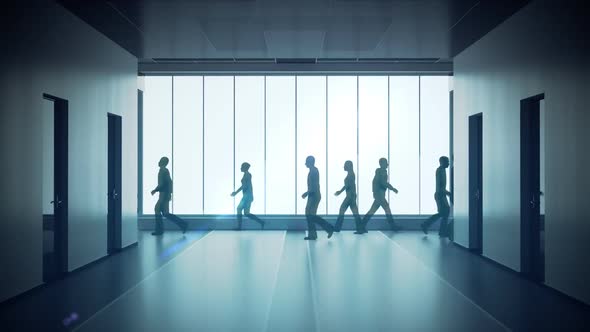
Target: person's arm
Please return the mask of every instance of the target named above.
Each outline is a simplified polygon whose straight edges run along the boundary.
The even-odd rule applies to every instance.
[[[396,193],[399,191],[391,185],[387,180],[387,176],[385,172],[381,171],[383,172],[380,175],[380,180],[382,188],[388,189],[393,191]]]
[[[158,184],[151,192],[151,193],[153,196],[156,192],[160,192],[161,190],[164,185],[164,175],[161,169],[158,174]]]
[[[243,186],[240,186],[238,189],[233,192],[232,193],[231,195],[232,197],[237,195],[241,190],[242,192]]]
[[[336,191],[335,195],[337,196],[339,195],[347,189],[346,185],[341,188],[343,189],[341,189],[337,191]]]
[[[302,198],[306,199],[305,198],[311,195],[313,195],[317,192],[317,188],[319,183],[319,173],[316,171],[310,171],[308,178],[309,183],[308,187],[308,191],[303,194]]]
[[[398,193],[398,190],[395,188],[389,183],[387,183],[387,187],[388,189],[393,191],[394,193]]]

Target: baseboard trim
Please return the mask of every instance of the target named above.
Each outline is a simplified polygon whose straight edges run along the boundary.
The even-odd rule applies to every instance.
[[[55,280],[49,282],[45,282],[5,300],[0,303],[0,308],[6,307],[11,305],[25,298],[33,295],[41,291],[48,286],[52,285],[57,282],[59,282],[70,277],[99,263],[117,254],[127,250],[138,246],[138,242],[134,243],[122,248],[116,252],[112,254],[106,255],[86,264],[71,271],[65,273],[59,278]]]
[[[515,270],[492,259],[483,255],[484,254],[479,254],[455,242],[453,244],[462,250],[463,250],[482,258],[482,259],[503,270],[516,275],[521,278],[533,284],[549,290],[575,304],[585,307],[586,309],[590,309],[590,304],[589,304],[570,295],[559,290],[544,283],[539,283],[532,281],[524,276],[521,272]]]
[[[179,215],[179,217],[188,222],[188,230],[231,230],[238,226],[235,215],[209,216],[185,216]],[[307,230],[307,226],[305,216],[301,215],[286,216],[270,215],[260,215],[260,218],[266,221],[265,230]],[[421,229],[419,225],[430,216],[394,216],[395,222],[405,230],[412,231],[417,231]],[[376,215],[370,221],[367,226],[367,230],[382,230],[384,231],[391,230],[384,215]],[[155,225],[155,220],[153,215],[143,215],[138,218],[138,230],[153,230]],[[242,230],[260,230],[260,225],[244,217]],[[352,216],[346,215],[341,230],[355,230],[355,224]],[[178,229],[175,225],[165,220],[164,225],[164,230],[174,230]],[[336,222],[337,216],[335,215],[320,216],[332,224]],[[436,225],[430,230],[438,230]],[[448,220],[452,224],[452,217]]]

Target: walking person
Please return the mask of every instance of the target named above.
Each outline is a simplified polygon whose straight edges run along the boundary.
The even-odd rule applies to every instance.
[[[173,214],[169,213],[169,204],[171,199],[173,183],[168,170],[166,167],[170,160],[166,157],[162,157],[159,162],[158,183],[157,187],[150,192],[152,196],[157,192],[159,192],[159,198],[154,208],[156,222],[155,226],[155,230],[152,235],[163,235],[163,224],[162,215],[175,224],[181,229],[183,234],[186,232],[188,224],[180,218]]]
[[[327,233],[329,238],[333,235],[334,227],[325,220],[317,215],[317,211],[321,198],[319,182],[319,172],[315,165],[315,158],[312,156],[307,156],[305,164],[309,169],[307,181],[308,190],[302,196],[303,199],[307,199],[305,214],[308,226],[308,236],[303,239],[308,240],[317,240],[317,234],[315,226],[316,223],[320,225]]]
[[[241,213],[245,212],[245,214],[248,218],[257,222],[258,222],[264,230],[265,222],[250,212],[251,205],[254,199],[253,195],[252,180],[252,176],[249,172],[250,164],[244,161],[241,166],[241,170],[244,174],[241,180],[241,186],[236,191],[232,192],[231,196],[234,197],[242,190],[243,195],[241,200],[237,208],[237,214],[238,226],[236,230],[241,230],[242,224],[243,214]]]
[[[385,211],[387,220],[390,226],[393,231],[399,231],[401,228],[394,222],[389,204],[385,197],[387,188],[397,194],[398,190],[388,183],[388,176],[387,172],[388,162],[386,158],[380,158],[379,163],[380,167],[376,169],[372,183],[372,187],[374,202],[362,221],[362,228],[361,233],[367,233],[366,226],[370,219],[378,209],[380,206]]]
[[[450,206],[447,197],[452,195],[446,188],[447,179],[446,174],[446,168],[448,168],[450,163],[449,158],[445,156],[441,156],[439,159],[439,166],[436,171],[436,188],[434,196],[437,207],[437,213],[428,218],[425,222],[421,224],[422,231],[426,234],[428,234],[428,229],[436,220],[441,219],[439,230],[439,237],[448,237],[448,219],[450,212]]]
[[[340,207],[339,213],[334,229],[335,232],[340,232],[343,223],[344,214],[348,208],[352,211],[355,219],[355,223],[356,229],[355,234],[362,234],[361,222],[356,201],[357,197],[356,188],[356,182],[353,165],[352,161],[348,160],[344,164],[344,170],[347,171],[347,175],[344,180],[344,185],[341,190],[337,191],[335,194],[337,197],[345,191],[346,195]]]

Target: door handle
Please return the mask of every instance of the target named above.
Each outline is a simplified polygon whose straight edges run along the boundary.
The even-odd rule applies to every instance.
[[[114,200],[116,200],[118,196],[118,193],[117,193],[115,188],[113,188],[112,192],[109,194],[106,195],[108,196]]]
[[[57,194],[55,200],[51,201],[50,204],[54,204],[54,208],[60,207],[58,206],[61,205],[62,201],[60,199],[59,201],[59,197]]]
[[[535,198],[533,197],[530,202],[531,208],[535,208],[536,205]]]

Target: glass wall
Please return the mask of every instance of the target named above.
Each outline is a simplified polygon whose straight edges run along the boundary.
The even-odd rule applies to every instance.
[[[373,203],[372,182],[376,170],[379,166],[379,159],[388,157],[388,76],[361,76],[359,79],[359,85],[358,89],[359,97],[359,121],[358,125],[359,131],[358,139],[359,141],[358,184],[358,191],[359,211],[367,211]],[[384,213],[382,209],[376,212],[381,215]],[[396,202],[392,202],[390,205],[394,206]]]
[[[344,170],[344,162],[348,160],[352,161],[356,172],[357,164],[357,76],[328,76],[327,105],[328,118],[327,136],[328,140],[327,157],[327,192],[325,199],[328,201],[328,214],[338,214],[340,206],[345,195],[345,193],[337,197],[333,193],[342,188],[344,184],[344,179],[347,174]],[[352,214],[349,209],[346,214]]]
[[[296,146],[295,141],[296,133],[295,128],[296,121],[295,104],[295,77],[291,76],[286,77],[270,76],[266,78],[266,182],[266,214],[295,214],[298,196],[296,188]]]
[[[203,77],[180,76],[173,78],[174,111],[173,116],[173,165],[174,177],[181,181],[174,181],[174,190],[172,207],[175,213],[184,214],[203,213],[203,104]]]
[[[390,193],[390,198],[393,198],[392,213],[397,214],[414,214],[419,211],[420,183],[420,157],[418,152],[420,148],[419,85],[419,76],[392,76],[390,80],[390,116],[389,120],[390,136],[390,148],[389,152],[390,168],[390,183],[399,190],[398,194]]]
[[[234,170],[234,76],[211,76],[204,79],[204,178],[204,214],[231,214],[234,210],[234,199],[230,195],[235,185]]]
[[[172,141],[172,77],[146,77],[145,81],[143,119],[143,159],[142,163],[143,169],[143,214],[153,214],[155,204],[158,198],[158,194],[152,196],[150,193],[158,184],[159,159],[165,156],[171,160],[168,166],[172,177],[173,175]]]
[[[264,149],[265,139],[264,76],[243,76],[235,78],[235,166],[234,166],[236,189],[241,186],[241,179],[243,174],[240,170],[242,163],[246,162],[250,164],[250,172],[252,176],[252,184],[254,201],[251,207],[251,212],[255,214],[264,214],[265,190],[264,191],[265,166]],[[239,195],[235,202],[239,203]]]
[[[449,138],[449,81],[448,77],[425,76],[421,78],[420,83],[420,161],[421,179],[420,212],[423,214],[431,214],[436,212],[436,204],[434,200],[434,193],[436,189],[435,178],[435,173],[436,169],[439,165],[439,156],[448,156],[450,143]],[[447,189],[450,186],[447,180]]]
[[[327,163],[326,158],[326,76],[302,76],[296,78],[297,90],[297,166],[297,184],[298,196],[302,194],[307,191],[307,176],[309,172],[305,165],[305,161],[308,156],[314,156],[315,160],[315,166],[319,169],[320,189],[322,198],[318,208],[318,214],[326,214],[326,167]],[[297,214],[304,214],[305,210],[305,201],[299,197],[297,198],[301,201],[297,204]]]
[[[319,214],[337,214],[344,196],[334,196],[334,192],[341,189],[346,174],[343,168],[345,160],[352,160],[355,169],[360,213],[366,213],[372,202],[372,181],[379,158],[388,157],[390,182],[399,190],[398,194],[388,193],[393,214],[430,214],[435,212],[434,194],[434,174],[440,156],[449,154],[449,76],[248,76],[148,76],[145,80],[143,126],[143,213],[151,215],[157,198],[149,193],[157,184],[158,160],[166,155],[172,160],[168,167],[174,179],[174,192],[171,208],[177,214],[233,214],[241,195],[231,198],[230,193],[239,187],[242,174],[240,167],[243,162],[249,162],[255,198],[251,212],[258,214],[304,214],[305,202],[300,195],[307,190],[306,156],[313,155],[320,173],[321,203],[318,210]]]

